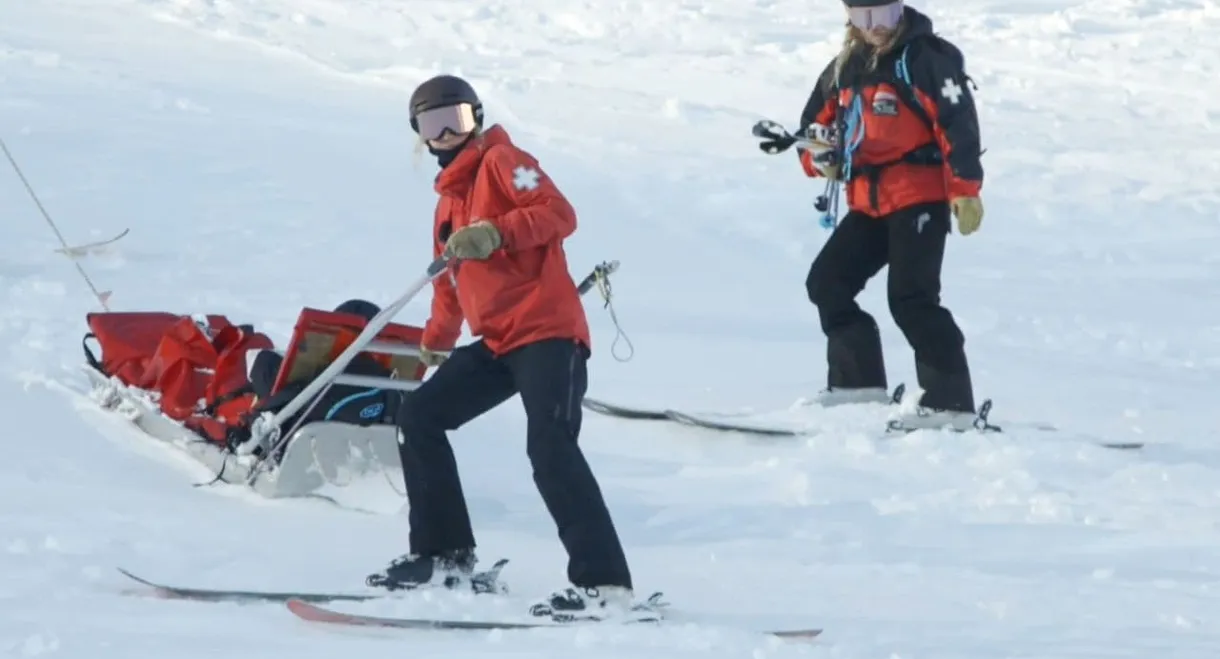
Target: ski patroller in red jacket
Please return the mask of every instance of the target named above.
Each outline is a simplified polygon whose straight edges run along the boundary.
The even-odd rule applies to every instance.
[[[843,129],[858,108],[854,127],[864,129],[853,155],[851,173],[845,189],[849,208],[878,218],[917,204],[978,196],[983,182],[978,118],[960,50],[935,35],[929,17],[908,6],[904,10],[904,30],[895,46],[879,59],[876,69],[869,70],[863,57],[850,57],[839,72],[833,59],[823,72],[802,113],[801,129],[814,123],[841,128],[840,143],[850,142],[853,136]],[[812,163],[810,151],[798,151],[805,173],[812,177],[822,176]]]
[[[439,258],[451,233],[482,219],[493,224],[501,234],[502,245],[489,259],[463,261],[433,281],[434,293],[430,317],[424,328],[422,344],[433,350],[451,350],[460,336],[463,319],[469,324],[472,335],[480,336],[495,355],[502,355],[524,345],[547,338],[569,338],[591,348],[587,318],[569,270],[562,242],[576,230],[577,219],[575,210],[530,154],[514,145],[504,127],[494,125],[472,140],[438,176],[434,188],[440,196],[434,216],[433,255]]]

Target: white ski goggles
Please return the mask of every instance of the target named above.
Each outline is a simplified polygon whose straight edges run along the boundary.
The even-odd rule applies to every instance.
[[[461,103],[456,105],[435,108],[419,113],[415,118],[415,130],[422,138],[431,140],[440,139],[447,131],[458,136],[472,131],[478,126],[473,105],[469,103]]]
[[[894,29],[902,18],[904,7],[903,0],[895,0],[891,3],[876,6],[860,7],[847,7],[849,20],[852,25],[862,30],[870,30],[876,28]]]

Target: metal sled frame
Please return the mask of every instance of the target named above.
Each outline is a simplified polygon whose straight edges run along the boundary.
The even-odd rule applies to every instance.
[[[305,410],[333,384],[347,385],[375,390],[412,391],[420,385],[427,369],[418,357],[422,329],[385,322],[379,327],[355,315],[306,309],[301,312],[291,341],[273,387],[273,394],[289,384],[310,379],[309,385],[283,409]],[[340,485],[375,471],[382,472],[396,492],[406,495],[393,484],[400,478],[401,466],[397,445],[397,430],[393,419],[382,419],[381,423],[367,426],[314,420],[299,427],[284,427],[288,419],[283,410],[273,415],[265,414],[264,425],[275,422],[275,429],[289,434],[275,443],[284,449],[279,462],[251,460],[244,481],[257,490],[260,483],[293,481],[293,485],[279,485],[276,492],[311,492],[325,484]],[[338,363],[345,367],[358,353],[389,356],[390,376],[386,377],[341,373],[327,380],[325,375]],[[363,343],[358,336],[333,360],[339,332],[364,334],[373,328],[376,332],[374,338]]]
[[[366,426],[326,421],[312,421],[297,428],[288,428],[282,459],[276,464],[251,455],[240,456],[207,439],[161,413],[154,399],[146,391],[129,387],[86,365],[84,369],[93,384],[93,397],[103,408],[118,411],[146,434],[181,450],[211,471],[219,482],[247,486],[267,498],[309,496],[327,484],[338,486],[375,473],[383,475],[395,492],[402,493],[398,483],[401,464],[397,448],[397,431],[392,422]],[[305,378],[315,381],[289,404],[299,410],[307,406],[311,388],[320,397],[325,388],[313,386],[338,358],[330,361],[339,333],[367,330],[362,317],[307,308],[302,311],[272,392]],[[329,382],[379,389],[408,391],[418,387],[427,369],[418,358],[419,328],[384,323],[374,338],[361,348],[358,338],[343,352],[390,355],[391,376],[385,377],[340,374]]]
[[[338,485],[365,473],[386,472],[388,477],[399,463],[394,428],[378,426],[363,427],[331,422],[310,423],[292,434],[282,462],[273,469],[264,469],[251,480],[257,458],[237,455],[206,439],[163,414],[143,390],[129,388],[115,379],[108,378],[89,366],[83,366],[93,386],[93,396],[100,406],[123,416],[146,435],[184,452],[214,474],[217,481],[237,485],[248,485],[259,495],[269,498],[309,496],[328,483]],[[385,446],[395,449],[386,454]]]

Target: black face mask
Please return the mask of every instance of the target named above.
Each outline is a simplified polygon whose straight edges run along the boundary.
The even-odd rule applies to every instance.
[[[443,169],[449,165],[473,138],[475,133],[471,132],[465,140],[453,147],[443,150],[435,149],[430,143],[426,143],[428,151],[437,158],[440,168]]]

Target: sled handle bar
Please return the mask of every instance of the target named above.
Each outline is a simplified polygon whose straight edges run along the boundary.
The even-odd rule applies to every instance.
[[[402,309],[434,279],[446,270],[450,264],[450,257],[442,256],[433,261],[422,275],[397,299],[370,320],[362,331],[345,350],[341,353],[319,374],[287,405],[274,415],[274,422],[278,427],[295,414],[324,387],[331,383],[350,363],[359,353],[367,350],[367,346],[392,320]]]
[[[398,298],[370,320],[362,331],[342,353],[338,356],[283,408],[273,415],[264,414],[255,418],[251,425],[251,445],[263,445],[270,450],[250,473],[247,483],[252,484],[265,465],[292,433],[280,437],[282,425],[322,392],[337,383],[366,384],[354,382],[359,376],[342,374],[357,354],[370,350],[413,356],[419,356],[420,349],[373,340],[408,303],[432,281],[452,265],[453,257],[442,255],[429,264],[424,274],[417,280]],[[599,263],[577,286],[578,294],[582,296],[599,281],[617,271],[620,263],[616,260]],[[405,383],[396,389],[413,390],[419,383]]]
[[[450,266],[451,258],[443,255],[432,262],[425,271],[401,296],[371,319],[362,331],[345,350],[341,353],[296,396],[283,408],[273,415],[265,414],[255,417],[251,425],[251,437],[249,441],[253,446],[263,446],[269,451],[250,471],[247,484],[252,484],[275,453],[290,436],[291,432],[281,436],[281,428],[286,421],[299,411],[311,400],[330,387],[359,353],[367,350],[367,346],[414,297]]]

